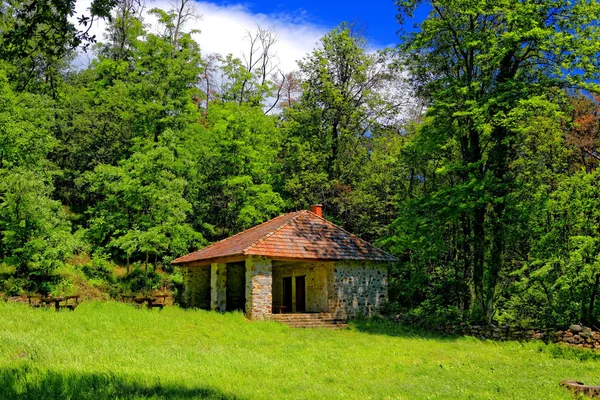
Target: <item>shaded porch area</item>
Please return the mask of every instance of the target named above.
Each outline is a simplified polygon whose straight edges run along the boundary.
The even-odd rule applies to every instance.
[[[273,260],[272,265],[273,270],[272,293],[274,314],[305,313],[327,313],[331,311],[335,304],[334,273],[333,263],[321,262],[309,262],[279,261]]]
[[[220,263],[214,263],[209,265],[186,268],[183,271],[185,286],[185,290],[182,297],[184,305],[191,308],[197,308],[206,310],[223,311],[244,311],[246,300],[246,266],[244,262]]]

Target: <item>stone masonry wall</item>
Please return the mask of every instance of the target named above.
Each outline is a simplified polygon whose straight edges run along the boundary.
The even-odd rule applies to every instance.
[[[290,263],[283,263],[275,261],[273,264],[273,306],[281,306],[283,302],[283,294],[282,279],[285,277],[292,277],[292,310],[286,310],[296,312],[296,286],[295,277],[300,276],[306,276],[306,312],[328,312],[329,308],[328,295],[328,280],[327,282],[328,269],[331,269],[331,263],[298,262]]]
[[[247,318],[256,320],[269,319],[272,314],[272,265],[271,261],[262,257],[255,257],[251,256],[246,259],[246,314]]]
[[[334,312],[338,318],[350,319],[360,315],[369,316],[376,312],[382,303],[387,300],[388,292],[388,277],[386,264],[369,262],[358,262],[344,261],[342,262],[336,262],[333,267],[332,294],[330,291],[330,301],[332,305],[329,312]]]
[[[458,325],[451,325],[440,328],[446,333],[469,336],[473,336],[482,339],[495,340],[499,341],[512,340],[526,341],[533,340],[541,340],[548,342],[561,343],[582,348],[591,348],[600,349],[600,331],[594,331],[590,328],[579,325],[572,325],[569,329],[559,331],[534,329],[518,327],[502,326],[469,325],[464,324]]]
[[[227,279],[226,269],[227,265],[223,263],[213,263],[211,266],[211,286],[210,290],[211,296],[211,310],[225,312],[226,310],[226,277]]]
[[[190,308],[210,309],[211,303],[210,293],[211,275],[211,267],[183,267],[182,271],[184,283],[184,292],[182,296],[183,306]]]

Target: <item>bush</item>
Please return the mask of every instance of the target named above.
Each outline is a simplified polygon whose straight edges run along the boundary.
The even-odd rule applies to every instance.
[[[27,283],[26,279],[13,277],[8,277],[0,282],[0,291],[4,293],[7,296],[18,296],[24,294]]]
[[[82,272],[90,279],[100,280],[104,280],[109,283],[114,283],[114,278],[110,262],[103,257],[96,256],[92,259],[91,264],[86,264],[82,266]]]
[[[440,326],[464,322],[466,317],[457,307],[451,306],[442,307],[426,301],[417,307],[409,309],[402,307],[395,303],[391,302],[384,303],[381,308],[382,315],[396,319],[403,324],[423,328],[434,329]]]
[[[133,293],[149,291],[160,288],[162,280],[160,276],[152,269],[142,269],[139,264],[135,264],[134,267],[129,274],[122,278],[123,285],[126,290]]]
[[[71,280],[67,278],[66,279],[62,279],[55,285],[51,291],[52,296],[67,296],[76,294],[76,290],[75,286]]]
[[[170,284],[172,288],[173,295],[173,299],[175,304],[182,304],[183,300],[184,286],[183,276],[181,272],[180,268],[176,268],[173,273],[170,277]]]

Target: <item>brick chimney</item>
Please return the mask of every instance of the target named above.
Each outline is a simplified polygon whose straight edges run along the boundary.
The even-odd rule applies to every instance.
[[[320,217],[323,217],[323,212],[322,208],[323,208],[321,204],[316,204],[311,206],[311,211],[315,214]]]

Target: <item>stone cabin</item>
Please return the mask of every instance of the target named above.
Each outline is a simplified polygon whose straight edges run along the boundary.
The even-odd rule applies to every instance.
[[[282,215],[173,261],[182,267],[184,278],[183,306],[222,311],[244,310],[249,319],[270,319],[273,313],[330,313],[339,319],[350,319],[360,314],[371,315],[388,297],[388,266],[395,258],[323,218],[321,206],[313,206],[311,211],[303,210]]]

